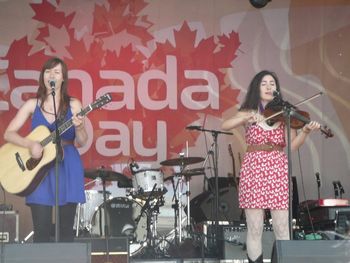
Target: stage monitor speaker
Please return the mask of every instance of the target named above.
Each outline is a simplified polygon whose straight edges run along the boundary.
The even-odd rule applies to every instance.
[[[92,237],[90,238],[76,238],[74,242],[85,242],[91,244],[91,263],[102,263],[106,262],[117,263],[129,263],[129,241],[127,237],[108,237],[108,246],[109,250],[108,257],[107,261],[107,240],[103,237]]]
[[[350,240],[305,240],[283,241],[279,240],[275,242],[273,255],[272,258],[272,263],[296,263],[294,262],[302,263],[331,263],[329,262],[337,263],[341,263],[350,262]]]
[[[5,263],[53,263],[71,262],[78,263],[91,263],[90,253],[91,255],[91,245],[87,243],[31,243],[29,244],[5,244],[5,245],[2,251],[3,255],[0,255],[0,259],[3,258]]]
[[[219,189],[219,210],[218,208],[219,221],[228,221],[230,222],[242,220],[243,212],[242,214],[242,209],[239,209],[237,188],[232,186],[228,187]],[[213,193],[209,191],[205,191],[191,200],[190,206],[191,210],[191,216],[196,223],[215,220],[215,197]]]

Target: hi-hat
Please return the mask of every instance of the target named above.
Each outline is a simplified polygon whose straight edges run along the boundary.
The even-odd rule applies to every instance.
[[[186,166],[186,165],[198,163],[204,161],[204,158],[200,157],[180,157],[182,158],[170,159],[166,160],[161,162],[160,164],[166,166]]]
[[[84,172],[84,176],[91,179],[95,179],[98,177],[99,177],[103,180],[110,181],[114,181],[125,182],[129,180],[126,176],[122,174],[111,170],[99,169],[85,169]]]

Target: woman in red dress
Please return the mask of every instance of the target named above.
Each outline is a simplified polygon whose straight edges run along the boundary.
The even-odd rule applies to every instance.
[[[288,210],[289,199],[288,178],[288,160],[286,155],[283,150],[286,145],[286,125],[282,122],[277,122],[270,126],[265,122],[262,113],[266,105],[274,99],[274,91],[281,93],[278,79],[274,72],[266,71],[261,71],[252,79],[245,99],[237,114],[223,123],[222,127],[225,131],[244,125],[246,132],[245,136],[247,145],[247,150],[243,160],[240,173],[239,196],[239,200],[240,208],[244,209],[246,218],[247,228],[247,238],[246,242],[249,262],[263,262],[262,247],[262,239],[264,216],[264,209],[270,209],[272,218],[274,232],[276,240],[290,240],[289,233]],[[299,132],[291,128],[291,147],[292,151],[298,149],[304,142],[310,132],[320,128],[320,124],[316,122],[312,121],[302,128]]]

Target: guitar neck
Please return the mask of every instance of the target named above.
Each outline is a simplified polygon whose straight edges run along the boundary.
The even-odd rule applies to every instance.
[[[59,136],[63,134],[65,132],[71,127],[73,126],[73,123],[72,118],[71,118],[59,126],[58,129]],[[39,143],[43,146],[41,147],[44,147],[51,142],[56,138],[56,133],[55,129],[52,133]],[[88,106],[80,112],[79,111],[78,116],[84,116],[88,114],[93,109],[90,104],[89,106]]]

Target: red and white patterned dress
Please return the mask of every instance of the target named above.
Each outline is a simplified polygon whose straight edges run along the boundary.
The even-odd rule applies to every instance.
[[[239,203],[241,208],[283,209],[288,209],[289,198],[288,181],[288,162],[287,155],[282,151],[275,150],[270,152],[266,151],[259,151],[247,152],[244,157],[242,167],[241,166],[239,189]],[[286,146],[285,137],[285,125],[281,124],[277,128],[271,129],[265,129],[259,125],[251,125],[246,128],[246,141],[248,145],[259,145],[263,144],[278,145],[284,147]]]

